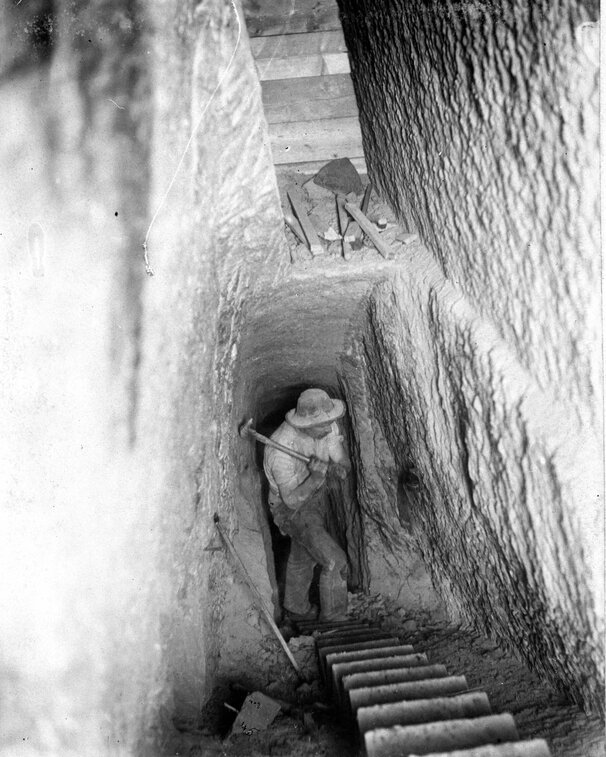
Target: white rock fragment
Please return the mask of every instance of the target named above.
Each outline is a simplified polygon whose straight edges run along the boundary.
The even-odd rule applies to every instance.
[[[330,242],[341,240],[341,235],[336,232],[331,225],[322,235],[324,239]]]

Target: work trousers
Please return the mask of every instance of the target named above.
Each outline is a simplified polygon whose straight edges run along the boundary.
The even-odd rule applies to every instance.
[[[274,520],[282,532],[291,537],[291,546],[286,571],[284,602],[284,608],[290,612],[303,615],[310,613],[312,609],[308,596],[315,565],[320,565],[322,569],[319,582],[320,604],[320,620],[334,620],[343,619],[347,612],[347,556],[326,530],[323,512],[324,504],[324,497],[316,495],[293,514],[283,505],[274,512]]]

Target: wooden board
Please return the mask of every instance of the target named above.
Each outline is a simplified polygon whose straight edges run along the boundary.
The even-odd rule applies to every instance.
[[[257,73],[260,81],[320,76],[324,75],[350,73],[349,59],[347,53],[326,53],[303,56],[294,56],[287,58],[259,58],[256,62]]]
[[[262,96],[264,108],[267,104],[275,105],[279,104],[294,103],[311,100],[332,99],[341,97],[354,96],[353,83],[349,74],[340,74],[332,76],[304,77],[297,79],[275,80],[262,82]]]
[[[319,238],[316,230],[308,216],[304,205],[301,198],[301,194],[298,187],[292,186],[287,191],[288,196],[292,205],[294,212],[297,217],[307,240],[308,245],[312,255],[324,254],[324,248]]]
[[[336,0],[264,0],[261,4],[256,0],[244,0],[243,8],[247,29],[250,37],[296,33],[341,30],[338,7]]]
[[[264,109],[265,115],[268,123],[282,123],[292,121],[309,121],[345,117],[358,117],[358,107],[354,95],[347,97],[342,97],[329,100],[307,100],[296,103],[280,104],[266,103]]]
[[[349,216],[346,211],[344,206],[346,201],[345,195],[338,194],[336,198],[337,210],[339,225],[339,231],[342,237],[345,237],[346,231],[349,224]]]
[[[286,164],[276,165],[276,174],[281,177],[293,174],[300,176],[314,176],[329,160],[312,161]],[[362,157],[350,159],[359,174],[367,174],[366,160]]]
[[[269,125],[271,146],[274,164],[293,163],[320,160],[327,162],[333,158],[346,157],[363,157],[362,141],[358,117],[344,118],[273,124]]]
[[[323,61],[320,55],[313,56],[296,56],[291,58],[279,59],[257,59],[256,64],[257,75],[260,81],[294,79],[302,77],[314,77],[321,76],[323,72]]]
[[[345,53],[347,49],[342,31],[332,31],[303,34],[289,34],[252,38],[250,42],[252,52],[255,59],[284,58],[315,55],[323,53]]]
[[[362,212],[360,209],[351,203],[345,202],[345,209],[355,220],[371,240],[376,248],[384,258],[391,259],[395,256],[395,252],[391,246],[383,240],[375,227]]]

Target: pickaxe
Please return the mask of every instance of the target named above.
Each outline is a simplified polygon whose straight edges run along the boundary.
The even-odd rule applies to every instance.
[[[264,444],[279,450],[297,459],[306,463],[310,462],[311,458],[290,448],[273,441],[252,428],[253,420],[252,417],[240,427],[239,431],[241,438],[252,437]]]

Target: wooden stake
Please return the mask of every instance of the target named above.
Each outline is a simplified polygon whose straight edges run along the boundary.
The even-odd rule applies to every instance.
[[[354,221],[350,221],[347,228],[347,237],[352,249],[353,250],[358,251],[362,249],[364,244],[364,236],[359,224]],[[357,202],[357,195],[351,191],[345,198],[346,202],[353,203]]]
[[[299,190],[295,187],[291,187],[287,191],[288,196],[292,205],[294,212],[300,223],[304,234],[307,240],[308,247],[313,255],[323,254],[324,250],[317,233],[306,212],[303,206]]]
[[[345,206],[347,201],[345,195],[337,195],[336,201],[338,213],[339,225],[342,237],[342,250],[344,259],[349,260],[352,256],[352,247],[355,246],[358,250],[363,246],[362,233],[358,224],[352,221],[348,216]]]
[[[307,241],[302,230],[300,225],[294,216],[290,214],[285,213],[284,218],[285,222],[295,235],[303,244],[307,246]]]
[[[346,199],[344,195],[338,194],[336,197],[337,211],[338,213],[339,227],[342,237],[345,237],[348,225],[350,220],[345,209],[345,205]]]

